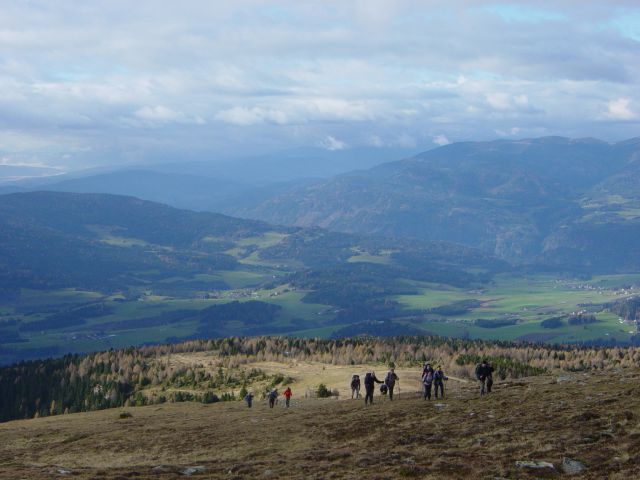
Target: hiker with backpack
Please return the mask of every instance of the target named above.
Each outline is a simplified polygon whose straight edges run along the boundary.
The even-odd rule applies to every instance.
[[[492,374],[494,369],[489,362],[485,359],[483,359],[482,362],[476,365],[475,373],[476,377],[481,384],[480,393],[481,396],[485,395],[485,393],[491,393],[492,384],[493,384]]]
[[[352,377],[350,385],[352,393],[350,398],[354,399],[354,394],[356,399],[360,397],[360,393],[361,383],[359,375],[354,374]]]
[[[384,383],[375,377],[375,372],[368,372],[365,376],[364,380],[365,394],[365,406],[368,403],[372,405],[373,403],[373,397],[374,393],[375,383]]]
[[[273,408],[276,403],[278,395],[277,389],[273,389],[268,395],[269,405],[270,408]]]
[[[246,401],[248,408],[251,408],[252,406],[253,394],[250,392],[248,392],[244,398],[245,402]]]
[[[444,398],[444,382],[449,379],[445,375],[443,371],[441,366],[439,365],[435,371],[433,375],[433,382],[435,389],[435,398],[438,399],[438,393],[440,390],[440,395],[443,400]]]
[[[397,375],[394,370],[394,368],[391,368],[387,374],[385,378],[384,384],[387,386],[389,394],[389,398],[392,402],[393,398],[393,394],[396,381],[399,381],[399,377]]]
[[[288,388],[284,391],[283,395],[285,398],[285,405],[287,409],[290,405],[290,401],[292,394],[291,388],[290,387],[286,387]]]
[[[426,363],[423,369],[422,376],[423,388],[424,400],[431,400],[431,394],[432,386],[434,378],[434,370],[429,363]]]

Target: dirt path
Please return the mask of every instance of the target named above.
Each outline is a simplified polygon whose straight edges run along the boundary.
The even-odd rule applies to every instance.
[[[132,417],[119,419],[119,409],[0,424],[0,478],[155,479],[180,478],[233,478],[355,478],[379,479],[412,478],[560,478],[559,467],[565,455],[587,464],[586,474],[570,478],[604,478],[629,480],[640,477],[640,463],[636,457],[640,447],[640,371],[617,374],[593,375],[571,374],[559,378],[548,376],[497,385],[495,392],[482,399],[476,396],[475,386],[463,384],[444,401],[425,402],[415,394],[404,393],[394,402],[385,401],[366,408],[362,401],[298,399],[289,410],[279,407],[271,410],[261,401],[250,410],[240,402],[206,405],[193,403],[171,404],[128,409]],[[540,460],[553,463],[557,468],[531,471],[515,466],[517,460]]]

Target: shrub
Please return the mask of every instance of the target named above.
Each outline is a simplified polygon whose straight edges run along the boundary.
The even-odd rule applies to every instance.
[[[330,390],[329,390],[325,384],[322,383],[318,385],[316,392],[318,398],[327,398],[331,396],[332,395]]]

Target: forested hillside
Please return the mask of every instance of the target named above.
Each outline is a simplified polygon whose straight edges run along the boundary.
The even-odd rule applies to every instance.
[[[640,174],[640,143],[638,139],[612,144],[592,139],[570,139],[556,136],[515,141],[467,142],[452,144],[426,152],[410,159],[384,164],[371,169],[342,175],[330,180],[295,189],[275,197],[252,209],[237,210],[233,213],[264,219],[273,223],[303,226],[317,225],[334,230],[454,242],[474,247],[515,263],[532,263],[577,271],[636,271],[640,268],[638,242],[633,241],[640,231],[640,198],[635,180]]]
[[[419,371],[423,363],[428,361],[442,365],[448,374],[464,378],[473,378],[475,365],[485,357],[493,363],[497,380],[512,379],[556,370],[575,371],[608,370],[640,366],[640,350],[633,348],[619,348],[599,349],[476,341],[430,337],[362,338],[335,340],[312,340],[276,337],[261,337],[192,341],[175,344],[113,350],[84,356],[70,355],[56,359],[24,362],[0,369],[0,421],[124,406],[193,400],[209,403],[220,400],[240,400],[249,387],[257,394],[262,390],[297,382],[295,378],[289,377],[284,366],[281,372],[269,375],[251,365],[260,362],[280,362],[283,366],[300,362],[318,362],[328,365],[378,365],[382,371],[390,364],[413,367]],[[178,364],[171,360],[178,355],[182,361]],[[184,360],[197,353],[191,361]],[[346,385],[348,377],[340,381]]]

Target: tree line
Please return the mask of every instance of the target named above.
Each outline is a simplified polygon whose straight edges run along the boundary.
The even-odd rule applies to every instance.
[[[292,362],[318,362],[337,365],[390,364],[419,367],[424,361],[440,364],[450,375],[473,378],[475,365],[482,357],[493,361],[499,378],[517,378],[556,369],[575,371],[602,370],[640,366],[640,349],[616,347],[609,348],[547,345],[445,338],[433,336],[401,336],[389,338],[306,339],[283,337],[239,337],[205,340],[193,340],[180,343],[113,350],[85,355],[67,355],[61,358],[22,362],[0,369],[0,421],[94,410],[106,408],[171,401],[243,398],[239,395],[258,380],[269,387],[295,380],[277,375],[270,377],[250,366],[254,362],[273,361],[288,364]],[[176,361],[198,352],[204,353],[208,363]]]

